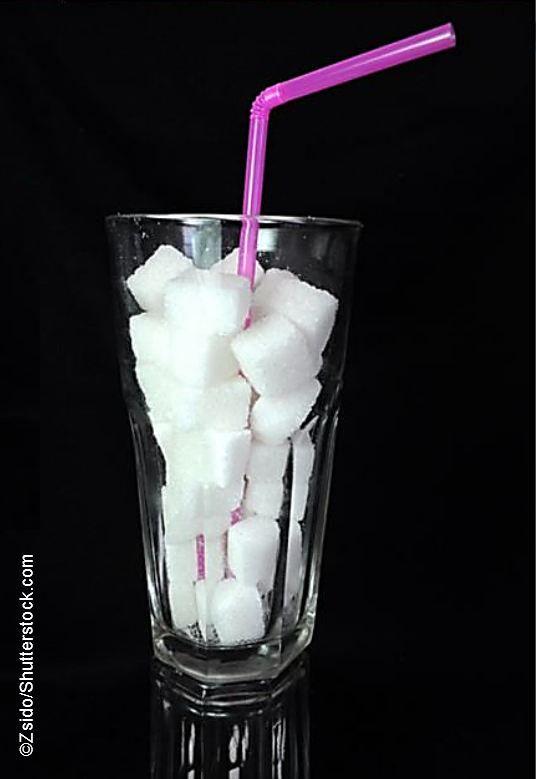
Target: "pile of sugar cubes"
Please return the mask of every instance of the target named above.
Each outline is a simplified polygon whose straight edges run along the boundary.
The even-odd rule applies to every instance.
[[[309,285],[287,270],[271,269],[265,272],[257,261],[253,291],[248,280],[236,274],[238,250],[206,269],[200,269],[174,247],[162,244],[125,282],[143,313],[132,315],[129,322],[136,377],[145,400],[152,428],[166,467],[161,495],[170,611],[174,627],[207,642],[228,645],[260,639],[265,633],[280,545],[280,517],[290,446],[292,450],[290,510],[283,607],[288,608],[299,596],[302,572],[302,530],[315,451],[309,427],[299,429],[313,407],[321,388],[317,376],[336,316],[337,299],[328,292]]]

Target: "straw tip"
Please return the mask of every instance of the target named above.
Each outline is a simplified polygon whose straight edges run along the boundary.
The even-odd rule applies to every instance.
[[[450,46],[455,46],[456,44],[456,33],[453,24],[449,22],[445,26],[446,31],[448,36]]]

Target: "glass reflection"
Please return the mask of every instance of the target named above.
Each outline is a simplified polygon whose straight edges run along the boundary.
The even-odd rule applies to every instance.
[[[180,686],[180,680],[170,670],[159,664],[154,666],[151,735],[151,779],[309,779],[308,661],[305,657],[288,670],[274,686],[252,696],[245,690],[235,689],[232,698],[216,700],[205,695],[203,700],[191,689]]]

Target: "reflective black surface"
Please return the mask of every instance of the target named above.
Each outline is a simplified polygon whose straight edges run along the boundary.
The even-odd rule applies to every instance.
[[[488,676],[411,673],[408,669],[353,668],[340,657],[332,664],[314,650],[308,662],[294,666],[271,697],[224,709],[205,706],[182,694],[166,671],[150,662],[119,661],[113,665],[101,664],[60,674],[41,685],[37,739],[39,754],[36,763],[47,776],[83,779],[91,777],[128,777],[136,779],[258,778],[327,779],[352,776],[391,779],[395,777],[528,777],[527,762],[530,734],[527,719],[529,690],[524,688],[522,674]]]
[[[263,779],[268,777],[309,779],[309,726],[307,664],[299,661],[268,691],[255,699],[237,699],[225,705],[217,705],[197,700],[176,686],[176,676],[161,666],[154,666],[152,676],[151,779],[210,777],[214,779]]]

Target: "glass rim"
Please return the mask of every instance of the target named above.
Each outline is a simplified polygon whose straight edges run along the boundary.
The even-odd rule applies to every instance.
[[[104,217],[107,223],[123,220],[135,220],[146,219],[158,221],[165,220],[185,223],[194,226],[206,221],[231,222],[242,223],[244,216],[239,214],[195,213],[162,214],[144,213],[118,213]],[[263,225],[280,225],[318,227],[342,227],[363,229],[361,221],[327,217],[267,215],[263,214],[251,218]]]

